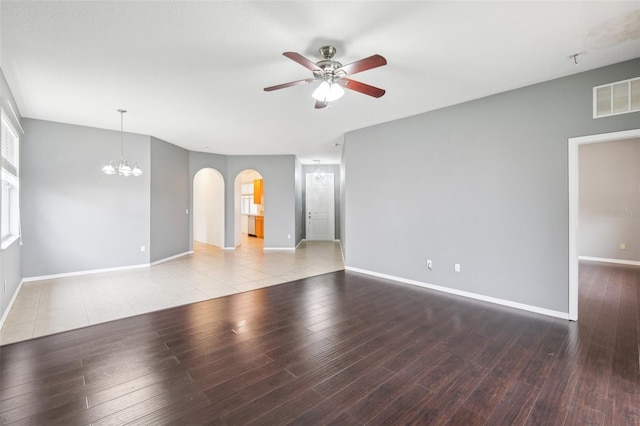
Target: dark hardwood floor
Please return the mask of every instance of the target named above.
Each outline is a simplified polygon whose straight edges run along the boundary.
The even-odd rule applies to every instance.
[[[580,322],[574,323],[343,271],[311,278],[0,347],[0,423],[10,425],[62,424],[67,425],[251,424],[264,425],[450,424],[455,425],[567,424],[640,425],[639,345],[640,268],[581,263]]]

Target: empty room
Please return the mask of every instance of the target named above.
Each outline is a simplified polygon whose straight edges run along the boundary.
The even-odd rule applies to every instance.
[[[2,167],[0,278],[0,423],[10,425],[246,425],[425,425],[640,425],[640,4],[620,1],[518,2],[373,1],[0,1],[0,92]]]

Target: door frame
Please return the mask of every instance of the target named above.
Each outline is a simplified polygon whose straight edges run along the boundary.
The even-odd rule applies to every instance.
[[[568,139],[568,160],[569,206],[569,305],[568,313],[569,320],[574,321],[578,321],[579,268],[579,263],[577,245],[579,221],[579,146],[585,144],[597,143],[640,138],[640,128],[630,130],[576,137]]]
[[[335,173],[331,172],[315,172],[311,173],[305,173],[305,209],[304,213],[305,229],[305,239],[309,241],[322,241],[320,240],[310,240],[309,237],[308,207],[309,191],[307,185],[307,178],[310,174],[312,176],[323,175],[330,175],[333,181],[331,187],[332,199],[331,197],[332,206],[331,213],[330,213],[333,218],[333,234],[330,240],[333,241],[335,240],[336,222],[335,207]]]

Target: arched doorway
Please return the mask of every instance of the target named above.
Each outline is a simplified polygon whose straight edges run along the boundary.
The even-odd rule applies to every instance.
[[[252,243],[258,243],[262,244],[264,237],[264,181],[260,173],[255,170],[248,169],[240,172],[236,177],[234,184],[234,209],[235,222],[234,232],[235,246],[240,246],[244,238],[252,238]]]
[[[194,177],[193,188],[193,238],[195,242],[212,245],[217,247],[224,248],[224,179],[221,173],[214,169],[210,168],[204,168],[197,172]]]

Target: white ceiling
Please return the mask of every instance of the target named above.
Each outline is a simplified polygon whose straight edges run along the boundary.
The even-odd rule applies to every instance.
[[[296,154],[305,163],[339,161],[344,132],[595,68],[640,57],[640,6],[638,2],[592,1],[552,2],[457,2],[253,1],[147,2],[4,1],[0,2],[1,30],[1,65],[23,117],[119,130],[120,118],[115,109],[126,108],[125,131],[151,135],[191,150],[227,154]],[[358,74],[354,79],[388,90],[379,100],[351,91],[328,109],[314,110],[313,84],[264,93],[264,87],[313,76],[310,71],[281,55],[286,51],[299,52],[314,61],[320,60],[316,50],[327,43],[338,47],[337,60],[346,64],[377,53],[386,57],[389,65]],[[583,51],[577,67],[568,56]]]

